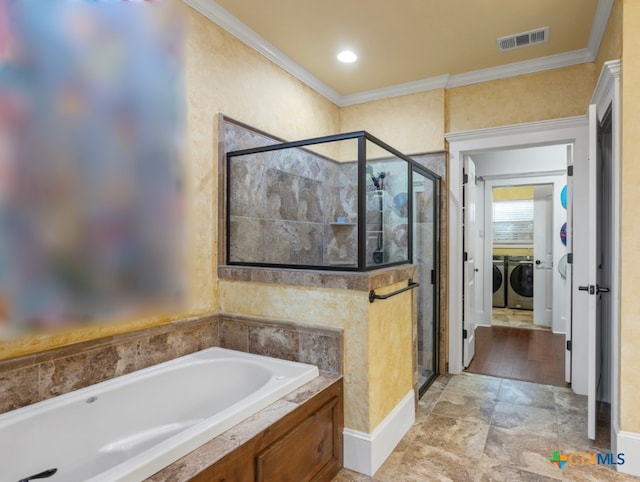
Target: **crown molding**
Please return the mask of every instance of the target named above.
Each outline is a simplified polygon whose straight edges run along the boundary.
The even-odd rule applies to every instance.
[[[462,74],[451,75],[446,87],[452,88],[511,77],[539,72],[593,61],[595,58],[587,48],[575,51],[538,58],[491,68],[474,71]]]
[[[590,103],[598,106],[597,110],[599,119],[601,120],[607,110],[607,106],[611,103],[616,94],[615,92],[619,87],[619,79],[621,71],[621,60],[612,60],[604,63]]]
[[[434,77],[417,81],[409,82],[372,90],[342,96],[339,106],[345,106],[362,103],[415,93],[426,91],[446,88],[450,77],[449,75],[441,75],[443,76]]]
[[[550,130],[557,130],[583,127],[587,125],[587,117],[585,115],[564,118],[547,120],[497,127],[485,128],[468,131],[445,133],[444,137],[449,143],[453,142],[472,141],[484,139],[542,132],[546,132]]]
[[[597,5],[593,23],[588,43],[588,50],[593,54],[594,60],[597,55],[602,39],[604,35],[609,18],[615,0],[599,0]]]
[[[604,34],[614,0],[599,0],[591,31],[587,48],[574,51],[461,74],[445,75],[347,95],[340,94],[298,64],[285,54],[234,17],[212,0],[181,0],[278,66],[332,102],[340,107],[436,89],[452,88],[575,65],[594,61]]]
[[[234,17],[212,0],[181,0],[194,9],[244,43],[293,76],[313,89],[332,102],[339,105],[343,97],[333,89],[313,75],[285,54]]]

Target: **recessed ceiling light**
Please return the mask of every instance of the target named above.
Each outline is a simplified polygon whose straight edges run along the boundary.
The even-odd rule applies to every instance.
[[[347,50],[341,52],[337,55],[337,59],[341,62],[346,63],[352,63],[356,61],[358,57],[357,56],[354,52]]]

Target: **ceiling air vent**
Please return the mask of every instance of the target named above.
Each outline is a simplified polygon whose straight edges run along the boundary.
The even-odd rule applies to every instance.
[[[539,29],[499,38],[497,40],[498,50],[501,52],[531,45],[547,42],[549,38],[549,27],[545,27]]]

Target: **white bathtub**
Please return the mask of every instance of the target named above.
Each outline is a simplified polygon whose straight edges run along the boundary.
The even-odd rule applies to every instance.
[[[317,376],[319,370],[314,366],[217,348],[208,349],[0,415],[0,481],[15,482],[51,469],[58,469],[52,476],[39,480],[43,482],[102,481],[140,481],[151,475]]]

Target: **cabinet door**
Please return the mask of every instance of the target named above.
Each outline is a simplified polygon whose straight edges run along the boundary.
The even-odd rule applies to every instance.
[[[256,482],[303,482],[312,480],[329,464],[338,458],[337,450],[340,448],[335,439],[337,400],[333,399],[317,411],[298,426],[288,435],[271,445],[256,457]]]

